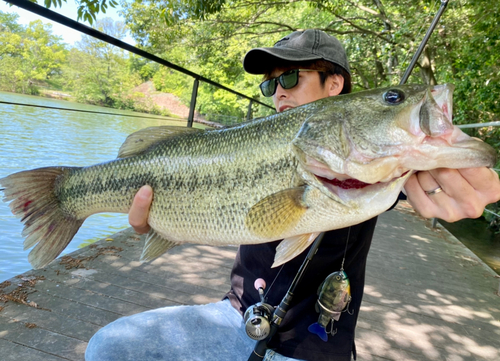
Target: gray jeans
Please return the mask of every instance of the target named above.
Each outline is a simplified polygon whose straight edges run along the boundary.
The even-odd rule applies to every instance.
[[[187,306],[167,307],[150,311],[119,319],[99,330],[89,342],[85,356],[85,361],[122,361],[133,360],[147,361],[151,360],[188,361],[247,361],[256,343],[246,335],[242,317],[231,305],[227,299],[216,303],[197,306]],[[295,359],[285,357],[268,349],[264,361],[298,361]]]

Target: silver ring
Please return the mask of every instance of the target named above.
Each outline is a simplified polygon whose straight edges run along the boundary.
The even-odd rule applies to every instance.
[[[429,191],[425,191],[426,194],[429,195],[433,195],[441,192],[444,190],[439,186],[433,190]]]

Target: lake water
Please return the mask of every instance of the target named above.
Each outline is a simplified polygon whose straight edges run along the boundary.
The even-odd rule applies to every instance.
[[[146,127],[162,125],[171,125],[186,126],[186,122],[153,115],[147,115],[39,97],[0,92],[0,102],[15,103],[110,113],[110,115],[88,113],[0,103],[0,178],[18,171],[47,166],[84,166],[114,159],[120,146],[129,134]],[[24,272],[32,268],[27,260],[29,250],[23,252],[22,223],[11,214],[8,204],[0,201],[0,282]],[[108,236],[128,227],[127,215],[119,214],[98,214],[88,218],[70,244],[61,255],[68,254],[81,246]]]
[[[449,223],[442,221],[439,222],[462,243],[470,249],[487,264],[500,276],[500,234],[496,234],[488,228],[488,222],[482,218],[478,219],[466,219],[453,223]]]

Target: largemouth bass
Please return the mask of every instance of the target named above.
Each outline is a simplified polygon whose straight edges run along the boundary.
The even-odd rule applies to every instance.
[[[147,184],[153,188],[154,196],[148,221],[152,229],[147,236],[141,260],[151,260],[174,246],[186,242],[219,245],[253,244],[283,239],[277,250],[274,267],[283,263],[305,250],[320,232],[357,224],[383,212],[393,205],[405,182],[414,170],[426,170],[442,167],[453,168],[493,166],[497,155],[490,146],[463,133],[451,123],[453,86],[407,85],[393,88],[379,89],[323,99],[274,115],[224,129],[194,132],[188,128],[157,127],[140,131],[129,136],[119,152],[117,160],[86,167],[51,167],[19,172],[0,179],[5,201],[10,203],[11,210],[24,224],[25,249],[35,246],[28,258],[34,268],[44,267],[62,252],[87,217],[98,212],[128,212],[134,196],[140,187]]]

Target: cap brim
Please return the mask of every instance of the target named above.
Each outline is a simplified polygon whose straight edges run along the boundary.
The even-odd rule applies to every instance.
[[[249,51],[244,57],[243,64],[245,71],[251,74],[265,74],[266,72],[275,68],[275,64],[284,60],[289,61],[309,61],[323,59],[319,56],[315,56],[309,52],[303,52],[299,50],[284,48],[256,48]]]

